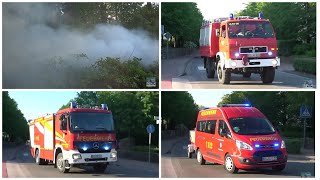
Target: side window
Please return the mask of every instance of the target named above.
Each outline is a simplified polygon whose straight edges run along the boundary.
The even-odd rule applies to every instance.
[[[206,126],[206,121],[198,121],[197,124],[197,131],[204,132],[205,132]]]
[[[206,133],[215,134],[215,129],[217,120],[208,120],[206,126]]]
[[[224,24],[221,28],[222,30],[221,37],[226,37],[226,28]]]
[[[223,120],[219,120],[218,132],[221,137],[222,137],[221,132],[225,131],[226,133],[230,133],[230,131],[225,121]]]

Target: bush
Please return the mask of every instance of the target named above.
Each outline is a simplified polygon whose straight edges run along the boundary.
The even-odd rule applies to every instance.
[[[293,50],[296,45],[296,40],[278,40],[277,43],[278,48],[278,52],[279,56],[288,56],[292,55],[294,51]]]
[[[316,57],[316,45],[314,44],[297,44],[296,46],[295,44],[294,50],[293,48],[294,54],[299,55],[307,55],[309,57]]]
[[[316,74],[316,59],[299,58],[296,58],[294,61],[293,65],[296,71],[304,72],[314,74]]]
[[[300,154],[300,149],[301,151],[302,144],[300,140],[301,139],[284,139],[286,146],[287,152],[291,154]]]

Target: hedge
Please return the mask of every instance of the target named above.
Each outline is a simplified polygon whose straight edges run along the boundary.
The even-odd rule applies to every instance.
[[[316,72],[316,59],[314,58],[297,58],[294,60],[293,67],[294,67],[296,71],[304,72],[312,74],[314,74],[315,76]]]
[[[291,154],[300,154],[300,149],[301,151],[302,144],[300,139],[284,139],[286,146],[287,152]]]

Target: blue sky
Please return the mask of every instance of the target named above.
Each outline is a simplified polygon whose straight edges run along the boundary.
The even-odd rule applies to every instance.
[[[14,99],[17,103],[19,108],[22,112],[27,120],[29,119],[33,119],[38,117],[41,115],[49,113],[56,113],[63,104],[65,104],[71,99],[75,98],[77,95],[77,91],[9,91],[9,93],[10,97]]]
[[[211,90],[205,91],[201,90],[201,91],[194,90],[192,91],[188,91],[192,96],[196,104],[205,106],[206,107],[216,107],[218,103],[222,100],[222,98],[225,94],[229,94],[233,91],[226,90],[220,91],[222,90],[216,91]]]

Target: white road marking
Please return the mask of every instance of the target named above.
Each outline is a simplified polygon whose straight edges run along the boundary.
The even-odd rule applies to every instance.
[[[188,79],[178,78],[172,78],[172,89],[192,89],[192,85],[190,83]]]
[[[198,70],[203,71],[207,70],[202,66],[198,66]]]

